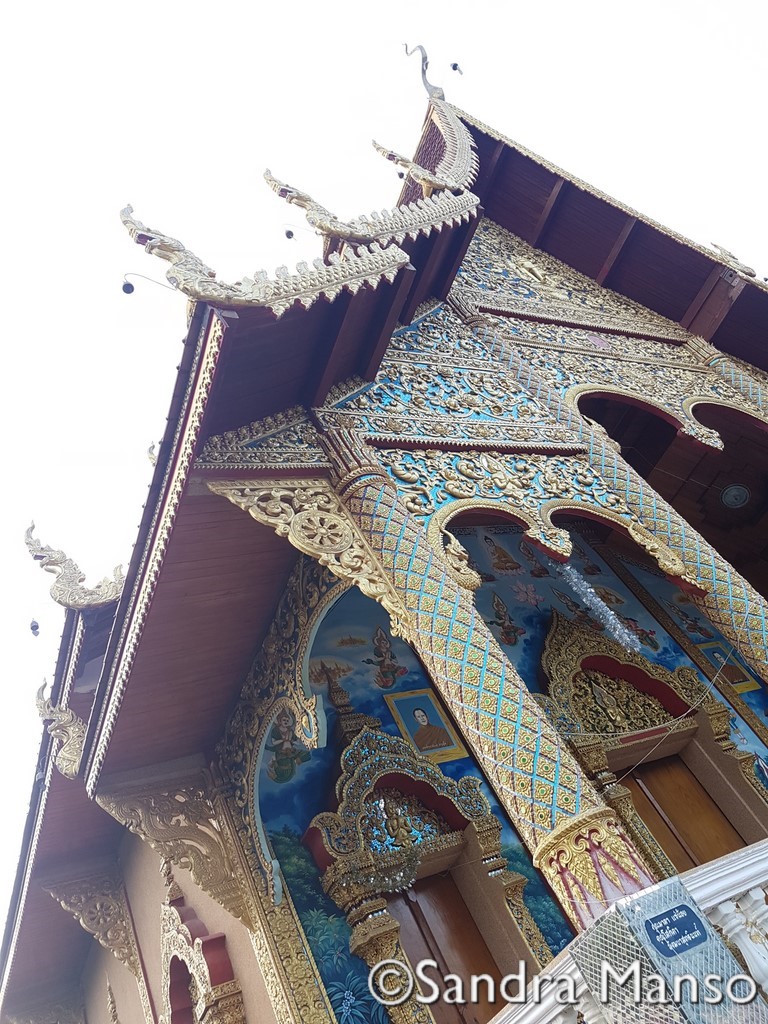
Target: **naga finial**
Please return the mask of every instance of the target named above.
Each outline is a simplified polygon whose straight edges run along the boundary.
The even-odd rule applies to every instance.
[[[404,44],[406,55],[410,56],[418,50],[421,54],[421,71],[423,84],[430,98],[445,101],[445,95],[443,89],[437,86],[432,85],[427,79],[426,74],[429,64],[428,57],[424,46],[419,44],[409,50],[408,44]]]
[[[61,774],[70,779],[77,778],[85,741],[86,730],[85,723],[70,709],[55,705],[43,696],[48,682],[44,680],[36,695],[36,706],[39,716],[43,722],[51,722],[46,728],[50,736],[60,744],[53,761]]]
[[[751,267],[745,264],[736,256],[731,252],[722,246],[716,243],[711,243],[712,247],[716,250],[720,259],[729,266],[745,276],[756,277],[756,271]]]
[[[92,589],[83,586],[85,575],[73,560],[63,552],[42,544],[40,540],[32,535],[36,526],[33,522],[25,532],[25,543],[34,560],[39,562],[45,571],[55,574],[57,578],[52,585],[50,593],[54,600],[66,608],[76,610],[99,607],[118,600],[123,589],[124,575],[121,566],[116,566],[112,580],[106,577]]]

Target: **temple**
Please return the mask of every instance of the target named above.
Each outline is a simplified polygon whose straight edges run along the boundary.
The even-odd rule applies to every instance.
[[[226,284],[180,242],[122,211],[126,230],[189,299],[188,332],[133,557],[125,573],[89,587],[75,562],[28,530],[29,553],[53,578],[52,595],[67,611],[52,691],[37,696],[45,729],[2,952],[2,1020],[8,1024],[443,1024],[768,1020],[768,349],[768,287],[730,253],[699,246],[602,194],[451,105],[432,82],[421,50],[428,114],[413,160],[376,145],[404,174],[396,206],[344,222],[304,192],[265,174],[276,200],[299,206],[319,238],[315,262]],[[598,965],[641,963],[644,977],[717,972],[730,984],[721,1003],[704,1008],[689,994],[649,1015],[623,990],[601,999]],[[368,972],[384,960],[400,962],[387,977]],[[428,960],[430,982],[407,975]],[[470,977],[487,977],[470,998]]]

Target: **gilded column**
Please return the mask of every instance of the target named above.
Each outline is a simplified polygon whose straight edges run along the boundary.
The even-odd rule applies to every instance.
[[[395,486],[365,454],[366,448],[351,434],[338,430],[323,436],[327,452],[335,469],[337,493],[398,596],[407,617],[407,635],[483,767],[494,790],[573,921],[583,927],[615,899],[653,883],[652,873],[625,833],[617,815],[603,804],[563,740],[557,734],[496,642],[465,590],[456,584],[420,526],[399,501]]]

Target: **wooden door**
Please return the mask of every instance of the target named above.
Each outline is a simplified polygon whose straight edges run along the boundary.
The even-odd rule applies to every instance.
[[[419,960],[430,959],[439,963],[438,971],[429,971],[428,976],[439,983],[439,977],[451,973],[461,978],[465,986],[464,997],[470,999],[469,975],[489,974],[494,980],[497,992],[501,974],[455,883],[448,873],[419,880],[409,892],[388,898],[389,911],[400,923],[401,943],[414,969]],[[446,1004],[442,999],[429,1007],[437,1024],[485,1024],[505,1005],[501,999],[492,1005],[483,998],[476,1004],[458,1005]],[[487,988],[483,985],[478,987],[481,997],[485,996]]]
[[[640,765],[621,781],[631,790],[637,811],[674,865],[680,871],[708,862],[747,845],[717,804],[678,755]]]

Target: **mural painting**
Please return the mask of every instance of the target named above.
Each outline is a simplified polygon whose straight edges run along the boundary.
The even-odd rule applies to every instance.
[[[484,578],[476,594],[476,606],[532,693],[546,693],[548,683],[539,667],[553,608],[574,623],[599,633],[611,628],[610,616],[596,614],[595,606],[605,609],[638,640],[641,655],[671,671],[680,665],[694,668],[708,687],[712,683],[650,610],[656,604],[664,608],[700,652],[733,686],[738,696],[761,721],[768,723],[768,688],[754,675],[716,628],[708,622],[686,594],[665,577],[629,563],[624,566],[650,595],[647,604],[628,587],[598,554],[578,526],[569,525],[573,553],[566,570],[525,539],[522,527],[511,525],[457,528],[453,531]],[[732,742],[755,755],[755,776],[768,790],[768,747],[746,720],[735,701],[729,705]],[[584,595],[590,591],[600,600],[588,608]],[[722,703],[729,704],[722,695],[715,694]]]
[[[342,913],[323,891],[319,869],[301,840],[312,818],[319,812],[335,808],[334,786],[338,773],[340,747],[334,738],[339,715],[331,697],[344,688],[354,713],[380,721],[380,730],[404,738],[454,780],[471,774],[482,779],[482,772],[467,751],[416,655],[404,641],[391,636],[388,616],[381,607],[354,588],[340,594],[317,627],[306,658],[305,673],[312,692],[318,699],[318,713],[326,718],[327,745],[309,751],[303,743],[294,717],[281,707],[266,734],[255,805],[282,875],[284,886],[297,911],[339,1024],[383,1024],[389,1017],[368,993],[366,963],[349,952],[349,928]],[[554,954],[569,942],[573,933],[553,896],[532,864],[530,856],[485,781],[481,789],[502,825],[502,851],[510,869],[528,878],[524,900]]]
[[[763,734],[768,726],[768,680],[761,680],[741,657],[733,645],[703,616],[688,596],[664,577],[627,560],[622,560],[623,569],[637,582],[640,598],[645,592],[650,609],[660,605],[685,636],[684,646],[695,650],[703,661],[710,680],[721,679],[732,687],[740,701],[748,708]],[[739,711],[735,700],[731,708],[731,739],[740,748],[754,754],[756,759],[755,772],[760,782],[768,788],[768,749],[765,742]]]

